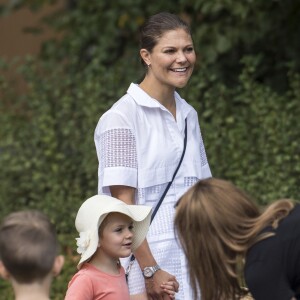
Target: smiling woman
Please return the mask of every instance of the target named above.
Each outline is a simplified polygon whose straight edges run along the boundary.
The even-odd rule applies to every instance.
[[[165,195],[157,213],[151,224],[147,238],[135,252],[136,261],[132,265],[128,280],[131,299],[169,299],[168,288],[172,288],[177,294],[175,299],[192,299],[184,255],[175,238],[173,229],[174,205],[180,196],[191,186],[200,179],[212,176],[207,159],[200,130],[197,113],[175,90],[184,87],[192,74],[196,58],[193,42],[188,24],[175,15],[163,12],[150,17],[140,30],[140,55],[141,61],[146,70],[144,78],[139,84],[132,83],[124,96],[118,101],[100,119],[95,131],[95,143],[99,162],[98,179],[98,193],[111,195],[129,204],[144,204],[154,208],[164,194]],[[126,268],[130,260],[125,258],[121,262]],[[187,132],[187,142],[185,152],[184,147],[185,132]],[[181,165],[176,174],[174,172],[181,161]]]
[[[175,29],[177,30],[168,31],[161,37],[156,45],[151,52],[146,49],[141,49],[140,53],[142,58],[149,68],[147,75],[147,80],[144,80],[139,86],[146,91],[151,91],[150,87],[154,85],[157,87],[155,97],[162,104],[167,107],[175,103],[174,94],[173,92],[174,88],[181,88],[186,85],[192,73],[196,58],[192,40],[190,34],[183,29]],[[170,91],[167,99],[160,97],[165,94],[160,95],[161,90]],[[174,116],[176,119],[176,114]]]

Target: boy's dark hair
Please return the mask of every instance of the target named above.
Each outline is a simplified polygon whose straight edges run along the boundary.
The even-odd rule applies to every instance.
[[[0,228],[0,259],[7,270],[16,281],[20,283],[30,283],[34,281],[38,281],[43,279],[51,272],[55,258],[58,254],[58,244],[55,227],[50,221],[48,217],[39,211],[20,211],[9,214],[2,222]]]

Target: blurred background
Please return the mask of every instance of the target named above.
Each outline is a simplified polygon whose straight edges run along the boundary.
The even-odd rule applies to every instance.
[[[28,208],[39,209],[49,215],[57,227],[66,264],[61,275],[54,280],[51,299],[63,299],[69,279],[76,270],[77,257],[76,253],[74,219],[80,204],[87,198],[97,193],[97,160],[93,137],[95,127],[101,114],[124,94],[131,82],[138,82],[144,75],[139,59],[138,29],[147,17],[162,10],[178,14],[191,25],[198,62],[188,86],[178,92],[198,111],[204,141],[213,176],[228,179],[247,191],[263,206],[278,198],[300,199],[300,121],[300,2],[296,0],[174,0],[170,1],[120,0],[111,1],[97,0],[0,0],[0,218],[13,211]],[[0,280],[0,299],[14,299],[9,284]]]

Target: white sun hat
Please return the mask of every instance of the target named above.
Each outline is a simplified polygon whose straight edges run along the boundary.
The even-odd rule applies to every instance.
[[[102,195],[95,195],[84,202],[80,207],[76,217],[75,224],[76,228],[79,233],[79,238],[76,238],[78,247],[77,252],[82,255],[77,267],[79,270],[84,262],[89,260],[96,251],[98,247],[99,237],[98,233],[100,225],[109,213],[116,212],[129,216],[133,221],[133,231],[134,233],[132,243],[132,252],[139,247],[146,237],[149,228],[151,215],[151,207],[143,205],[129,205],[122,201],[110,196]]]

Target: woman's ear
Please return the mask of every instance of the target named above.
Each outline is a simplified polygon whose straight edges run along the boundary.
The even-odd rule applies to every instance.
[[[52,270],[53,276],[58,276],[61,271],[62,268],[64,264],[65,258],[64,260],[64,256],[60,255],[56,257],[54,261],[53,268]]]
[[[147,66],[150,66],[151,64],[151,59],[149,51],[145,49],[141,49],[140,51],[140,55],[143,60]]]
[[[7,280],[11,277],[10,276],[2,261],[0,259],[0,275],[3,279]]]

